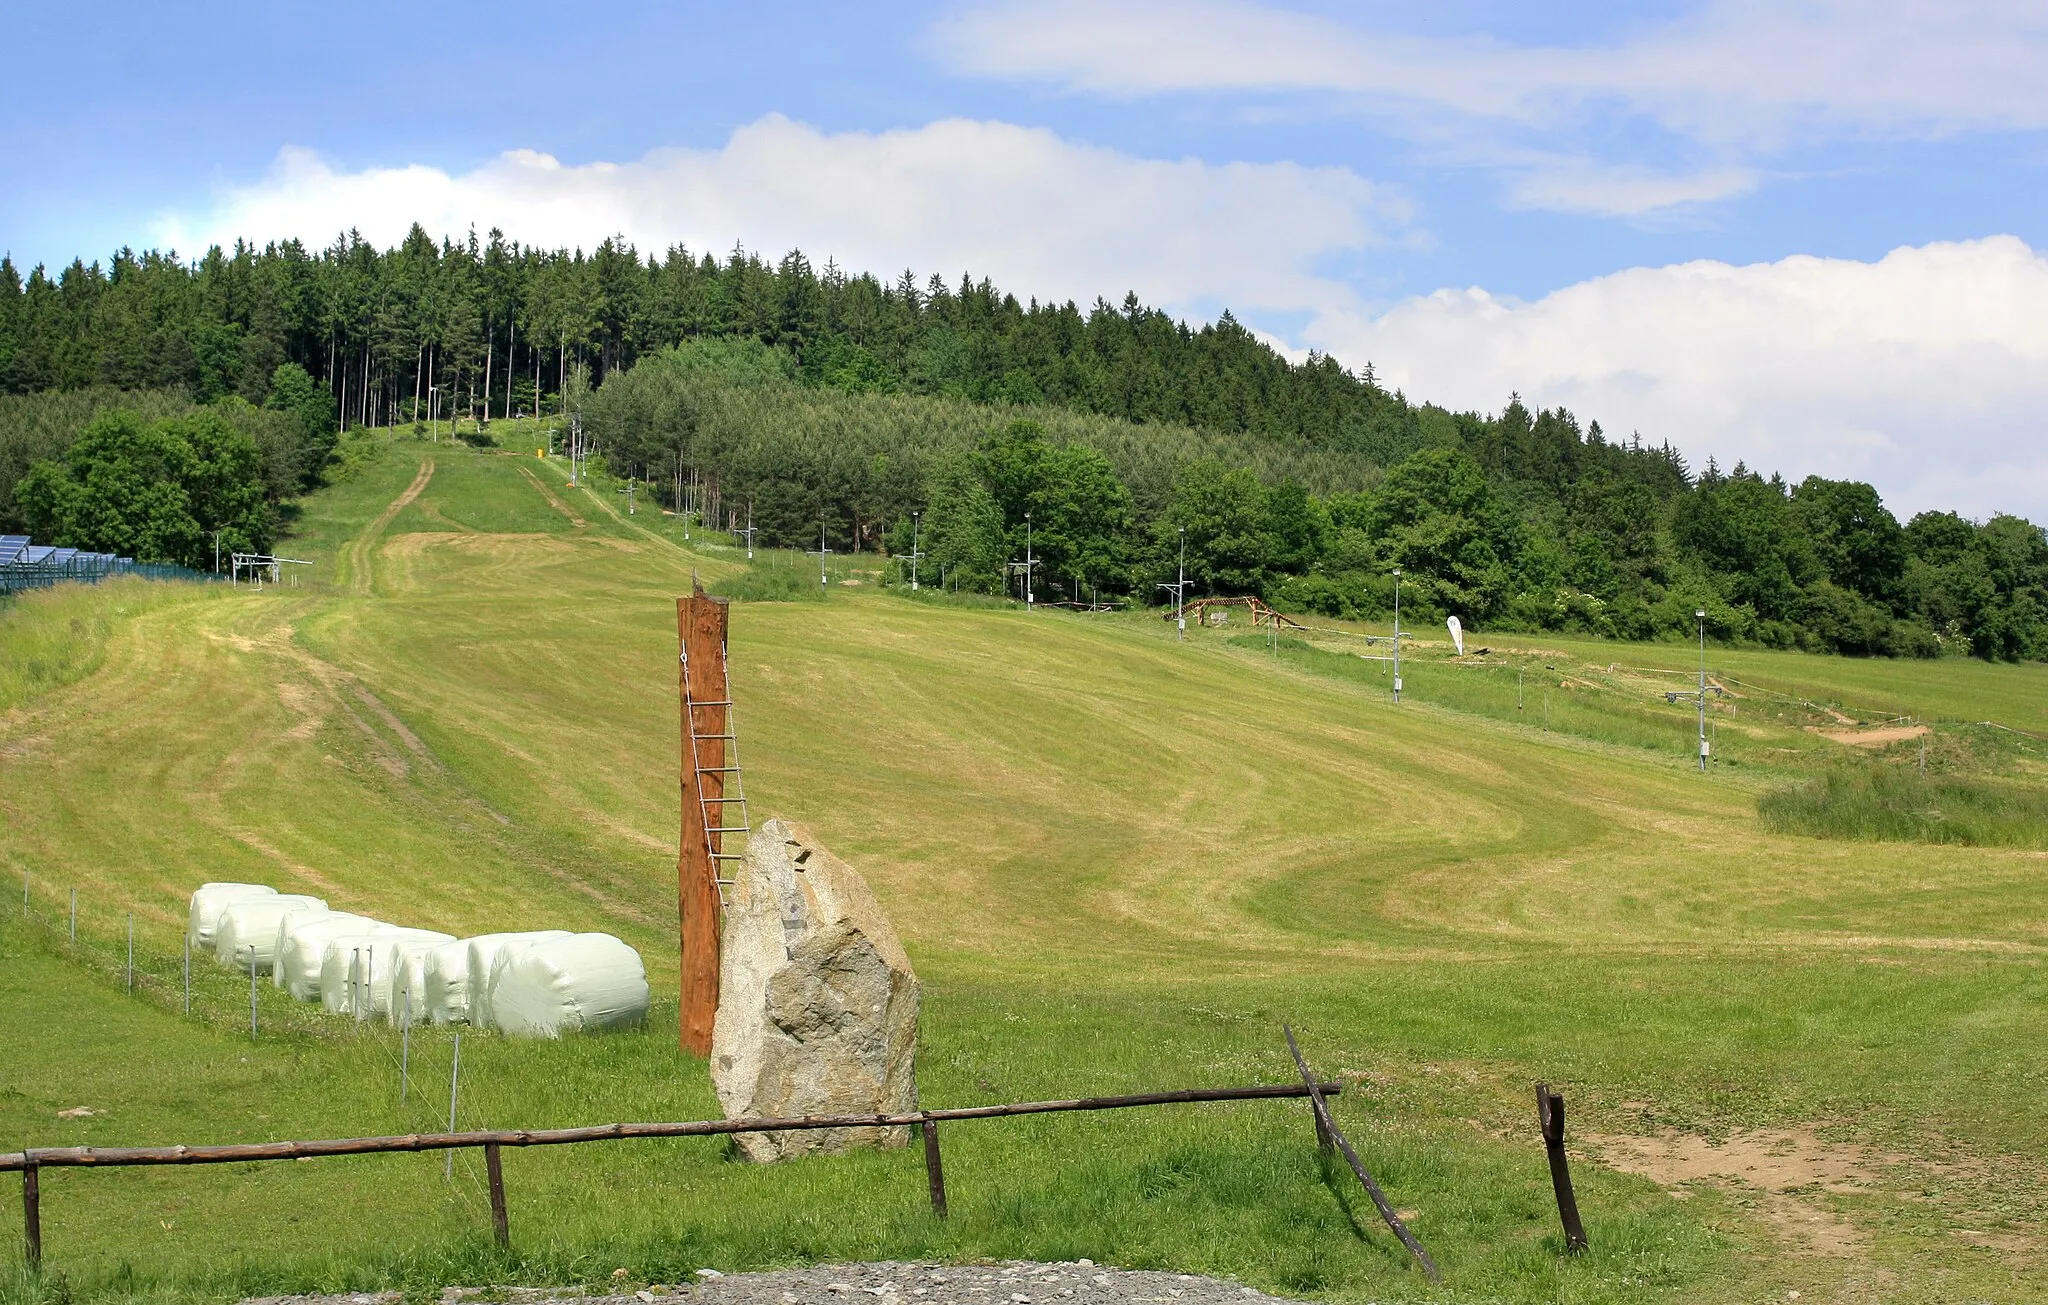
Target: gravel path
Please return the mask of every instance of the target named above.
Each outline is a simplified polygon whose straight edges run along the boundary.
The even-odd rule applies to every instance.
[[[506,1301],[510,1305],[650,1305],[664,1300],[706,1305],[1079,1305],[1083,1302],[1130,1302],[1142,1305],[1254,1305],[1282,1300],[1233,1282],[1165,1272],[1118,1269],[1083,1260],[1065,1263],[1015,1262],[981,1265],[890,1262],[834,1265],[766,1272],[723,1274],[701,1269],[693,1283],[675,1286],[660,1284],[628,1294],[588,1296],[571,1289],[495,1288],[448,1288],[441,1293],[444,1305]],[[397,1293],[254,1298],[241,1305],[394,1305],[402,1299]]]

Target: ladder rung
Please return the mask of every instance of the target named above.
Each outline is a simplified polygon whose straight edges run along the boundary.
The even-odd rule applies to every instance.
[[[687,704],[694,708],[725,708],[734,705],[730,700],[720,701],[702,701],[692,700]]]
[[[744,804],[747,799],[742,795],[727,797],[701,797],[699,801],[706,804],[719,803],[724,804],[737,803]]]
[[[710,854],[714,860],[731,860],[736,861],[745,859],[744,854],[738,854],[719,852],[714,852]]]
[[[711,834],[744,833],[750,832],[749,826],[745,825],[731,826],[710,827],[705,831]]]
[[[736,738],[736,733],[700,734],[693,732],[691,736],[693,741],[715,741],[732,740]]]
[[[735,766],[722,766],[718,767],[697,767],[697,773],[702,774],[729,773],[739,773],[741,767]]]

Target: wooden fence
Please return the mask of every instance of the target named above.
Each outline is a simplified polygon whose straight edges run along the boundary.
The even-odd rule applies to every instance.
[[[890,1114],[603,1124],[573,1128],[494,1130],[203,1146],[33,1148],[0,1155],[0,1171],[22,1172],[26,1251],[31,1266],[41,1262],[39,1170],[58,1167],[102,1168],[165,1165],[192,1165],[309,1159],[315,1157],[480,1148],[484,1149],[494,1234],[500,1245],[509,1244],[509,1227],[501,1162],[502,1148],[564,1145],[642,1138],[694,1137],[858,1127],[916,1127],[922,1130],[931,1202],[936,1216],[947,1217],[946,1197],[937,1127],[940,1122],[1191,1103],[1309,1097],[1317,1100],[1319,1122],[1324,1116],[1318,1098],[1341,1093],[1342,1083],[1305,1083],[1187,1090],[1132,1095],[1013,1103]]]

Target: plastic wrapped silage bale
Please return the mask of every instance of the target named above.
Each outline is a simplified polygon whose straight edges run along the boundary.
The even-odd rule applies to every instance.
[[[567,930],[545,930],[479,935],[466,940],[460,970],[445,966],[439,988],[441,1006],[451,1012],[451,1019],[436,1022],[452,1022],[458,1018],[478,1027],[491,1026],[488,981],[499,957],[507,951],[542,942],[574,936]]]
[[[253,964],[257,973],[268,973],[274,964],[280,922],[287,913],[309,907],[326,910],[327,902],[310,896],[275,894],[237,900],[229,903],[221,913],[215,930],[214,943],[216,959],[224,965],[246,968]]]
[[[643,964],[636,951],[622,941],[608,934],[588,933],[501,950],[494,964],[486,991],[492,1024],[513,1036],[555,1037],[566,1031],[589,1031],[635,1025],[645,1019],[650,997]]]
[[[404,942],[423,941],[430,945],[453,941],[452,936],[423,930],[397,929],[387,926],[377,930],[332,936],[323,947],[319,996],[324,1007],[331,1012],[350,1014],[366,1019],[383,1014],[389,999],[391,974]]]
[[[285,989],[297,1000],[318,1001],[320,968],[326,940],[340,934],[395,928],[364,915],[307,908],[289,912],[280,920],[273,973],[275,986]]]
[[[423,970],[424,1018],[438,1025],[467,1022],[469,1013],[468,956],[469,940],[458,940],[429,950],[424,959]]]
[[[374,964],[376,947],[388,939],[392,930],[386,929],[330,935],[322,945],[322,958],[318,995],[323,1007],[330,1012],[363,1016],[368,994],[366,967]]]
[[[435,950],[459,942],[451,935],[422,930],[407,930],[395,940],[393,960],[384,987],[381,1009],[387,1020],[394,1025],[422,1023],[425,1016],[425,993],[424,970],[427,956]]]
[[[232,901],[277,895],[274,888],[262,885],[227,882],[207,882],[191,894],[188,916],[187,940],[193,952],[206,952],[213,950],[215,931],[221,914]]]

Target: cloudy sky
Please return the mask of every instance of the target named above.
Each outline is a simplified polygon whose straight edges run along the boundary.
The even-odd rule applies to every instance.
[[[207,242],[297,236],[322,243],[347,226],[390,243],[415,219],[437,233],[498,226],[521,240],[588,245],[616,231],[647,247],[802,249],[859,270],[987,274],[1022,296],[1119,300],[1126,290],[1196,320],[1228,307],[1287,350],[1323,349],[1427,401],[1493,412],[1511,392],[1726,463],[1873,480],[1902,515],[1933,506],[2048,516],[2048,7],[2037,0],[1708,0],[1692,3],[1298,3],[1011,0],[957,4],[766,6],[612,3],[595,12],[503,1],[490,5],[27,5],[10,17],[10,72],[0,83],[0,246],[25,266],[152,244],[196,254]]]

